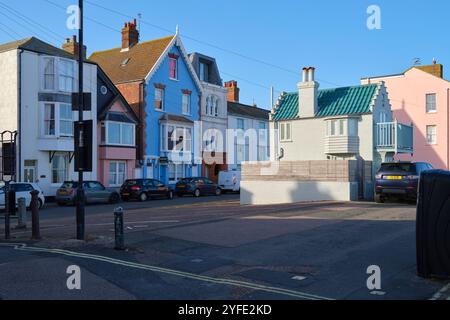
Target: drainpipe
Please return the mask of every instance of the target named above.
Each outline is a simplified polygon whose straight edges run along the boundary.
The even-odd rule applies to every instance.
[[[22,150],[21,152],[22,146],[22,124],[21,126],[22,109],[21,97],[22,91],[22,77],[21,79],[22,71],[22,53],[25,51],[21,48],[18,53],[18,167],[18,182],[22,182]]]

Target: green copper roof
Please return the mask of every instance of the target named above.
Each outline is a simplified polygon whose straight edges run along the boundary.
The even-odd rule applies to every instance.
[[[379,84],[372,84],[370,85],[365,85],[319,90],[318,93],[318,104],[319,110],[315,117],[324,117],[344,115],[360,114],[371,113],[370,107],[378,88]],[[286,93],[281,99],[281,103],[276,109],[273,118],[275,120],[289,120],[298,119],[298,110],[299,106],[298,99],[298,92],[293,93]]]

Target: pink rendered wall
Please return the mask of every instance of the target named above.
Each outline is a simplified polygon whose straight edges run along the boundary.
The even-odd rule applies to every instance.
[[[449,98],[450,82],[414,68],[399,76],[382,77],[369,80],[371,83],[384,81],[387,89],[394,116],[398,121],[407,124],[414,123],[414,154],[412,160],[410,155],[402,155],[396,156],[396,160],[419,161],[429,162],[436,168],[449,170],[449,149],[450,145],[449,136]],[[437,125],[437,144],[431,145],[427,144],[426,131],[427,125]],[[426,113],[426,95],[436,93],[436,105],[437,111],[434,113]],[[366,83],[368,82],[365,78],[362,82]]]
[[[109,187],[109,166],[111,161],[126,161],[127,173],[127,179],[131,179],[134,178],[136,155],[136,148],[108,147],[101,147],[101,126],[100,121],[97,126],[98,148],[98,178],[105,186]],[[115,102],[109,111],[118,112],[122,112],[127,114],[127,111],[120,102]]]

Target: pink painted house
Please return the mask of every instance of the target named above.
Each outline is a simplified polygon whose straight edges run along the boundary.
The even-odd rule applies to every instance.
[[[396,156],[396,160],[413,161],[422,161],[431,163],[434,168],[450,170],[450,116],[449,112],[450,90],[450,82],[443,78],[443,66],[435,62],[428,66],[415,66],[400,74],[365,78],[361,79],[361,84],[384,82],[388,92],[394,118],[403,123],[412,123],[414,127],[414,156],[404,155]]]
[[[106,187],[120,187],[126,179],[130,179],[134,178],[136,162],[136,128],[138,123],[138,119],[130,106],[122,95],[102,70],[99,67],[98,88],[98,99],[97,103],[98,115],[97,135],[98,139],[98,180],[103,183]]]

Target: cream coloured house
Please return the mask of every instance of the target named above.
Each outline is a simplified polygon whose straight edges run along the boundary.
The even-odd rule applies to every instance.
[[[303,77],[296,92],[281,94],[270,115],[271,161],[265,165],[251,164],[244,166],[241,187],[242,193],[241,202],[254,204],[291,202],[307,200],[354,200],[373,197],[373,177],[382,162],[391,161],[396,153],[412,153],[412,126],[400,124],[393,118],[387,91],[383,83],[319,90],[319,84],[315,79],[315,68],[303,68]],[[260,182],[270,180],[271,188]]]

